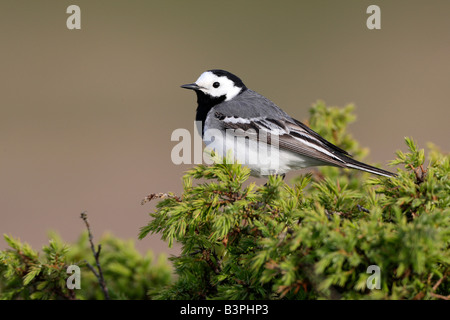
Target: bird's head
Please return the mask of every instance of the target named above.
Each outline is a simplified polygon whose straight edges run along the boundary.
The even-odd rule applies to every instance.
[[[205,96],[201,98],[214,100],[229,101],[247,89],[246,87],[240,78],[229,72],[217,69],[216,69],[206,71],[197,79],[195,83],[183,85],[181,86],[182,88],[194,90],[198,96]]]

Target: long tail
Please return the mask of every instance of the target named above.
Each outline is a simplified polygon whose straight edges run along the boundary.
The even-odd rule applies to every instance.
[[[357,169],[363,171],[369,172],[370,173],[387,177],[395,177],[398,175],[397,174],[381,169],[371,166],[353,159],[351,158],[347,157],[345,158],[346,162],[346,167],[349,168]]]

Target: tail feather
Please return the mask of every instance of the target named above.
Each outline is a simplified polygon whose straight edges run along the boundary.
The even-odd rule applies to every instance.
[[[374,167],[358,161],[351,158],[346,158],[346,167],[356,169],[374,174],[383,176],[388,177],[395,177],[398,175],[397,174],[381,169]]]

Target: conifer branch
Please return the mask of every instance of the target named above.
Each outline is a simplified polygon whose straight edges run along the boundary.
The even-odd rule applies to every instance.
[[[389,164],[402,166],[396,178],[378,178],[365,173],[331,167],[320,167],[312,174],[300,175],[292,186],[271,175],[264,186],[246,182],[251,171],[244,166],[217,161],[210,166],[200,165],[189,170],[184,177],[184,192],[178,197],[164,193],[152,193],[142,203],[161,198],[149,223],[141,229],[140,238],[144,238],[148,233],[159,233],[171,246],[175,241],[182,245],[182,255],[173,258],[178,280],[161,294],[167,299],[316,299],[320,298],[331,299],[445,299],[450,284],[447,276],[441,277],[433,286],[430,275],[426,286],[423,274],[445,275],[448,268],[448,254],[449,228],[448,209],[450,200],[448,175],[450,171],[448,156],[435,149],[430,153],[429,166],[424,168],[425,152],[409,138],[404,138],[409,152],[397,151],[397,157]],[[343,108],[327,107],[320,101],[311,111],[311,129],[361,160],[367,153],[346,131],[346,125],[355,118],[351,113],[353,106]],[[382,287],[373,289],[368,283],[370,272],[369,267],[383,267],[380,274],[372,273]]]

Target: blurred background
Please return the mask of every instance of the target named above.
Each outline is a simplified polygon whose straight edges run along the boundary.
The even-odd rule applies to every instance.
[[[309,107],[320,98],[330,105],[356,104],[357,121],[348,128],[362,146],[370,148],[368,162],[386,165],[398,149],[405,150],[404,136],[412,136],[423,149],[430,140],[448,152],[450,105],[450,0],[418,1],[411,0],[379,1],[345,0],[293,1],[101,1],[33,1],[1,0],[0,9],[0,234],[10,234],[38,248],[47,243],[47,231],[56,230],[66,242],[73,242],[85,228],[79,214],[86,209],[96,241],[105,231],[126,239],[136,239],[138,249],[173,254],[180,248],[169,249],[157,234],[137,241],[138,228],[146,225],[157,201],[142,206],[140,202],[149,193],[171,191],[180,194],[182,174],[192,165],[177,166],[171,163],[170,152],[177,143],[170,140],[173,129],[185,128],[194,133],[195,95],[179,86],[196,80],[203,71],[214,68],[226,69],[241,77],[247,85],[275,102],[292,116],[300,120],[307,120]],[[366,7],[375,3],[381,7],[381,30],[368,30]],[[81,30],[68,30],[66,9],[71,3],[81,7]],[[7,248],[2,237],[0,249]]]

